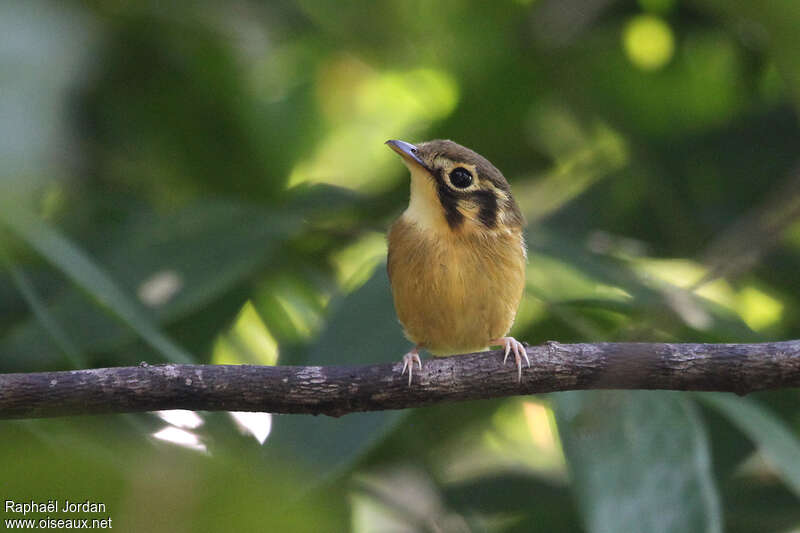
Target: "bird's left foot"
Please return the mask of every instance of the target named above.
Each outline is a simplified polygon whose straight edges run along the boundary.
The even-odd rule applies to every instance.
[[[522,364],[523,357],[530,369],[530,362],[524,345],[512,337],[502,337],[491,341],[491,346],[500,345],[504,346],[505,350],[503,364],[506,364],[509,354],[513,351],[514,356],[518,370],[518,382],[521,382]]]
[[[420,371],[422,368],[421,360],[418,353],[420,347],[416,347],[404,355],[402,359],[403,365],[401,376],[405,374],[407,369],[409,374],[408,383],[409,388],[412,383],[412,378],[414,363],[416,362]]]

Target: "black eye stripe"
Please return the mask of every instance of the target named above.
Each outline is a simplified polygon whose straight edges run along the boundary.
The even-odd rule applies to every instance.
[[[464,217],[458,209],[459,198],[464,194],[459,194],[445,183],[444,177],[442,169],[436,169],[437,174],[436,185],[437,193],[440,203],[443,207],[446,220],[451,229],[455,229],[463,223]]]
[[[484,190],[473,192],[473,197],[478,205],[479,207],[478,219],[488,228],[492,228],[496,225],[497,221],[498,203],[497,198],[493,192]]]

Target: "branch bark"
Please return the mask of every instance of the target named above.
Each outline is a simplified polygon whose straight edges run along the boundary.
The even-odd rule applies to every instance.
[[[0,374],[0,418],[32,418],[177,409],[322,414],[338,416],[353,412],[411,408],[446,402],[584,389],[649,389],[727,391],[742,394],[760,390],[800,386],[800,340],[754,344],[669,344],[647,343],[548,344],[526,348],[532,367],[523,367],[522,382],[517,382],[517,371],[511,361],[504,366],[500,350],[425,360],[422,371],[416,370],[411,388],[398,363],[363,366],[258,366],[166,364],[36,373]]]

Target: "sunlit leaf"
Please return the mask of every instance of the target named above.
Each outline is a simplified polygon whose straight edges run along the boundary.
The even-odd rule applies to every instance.
[[[528,234],[532,260],[528,268],[528,290],[534,296],[552,304],[567,303],[580,300],[592,299],[602,304],[600,308],[626,312],[638,317],[637,326],[648,331],[658,322],[658,327],[688,333],[708,342],[735,339],[742,341],[759,339],[732,309],[647,273],[642,274],[636,265],[642,260],[630,260],[609,254],[592,252],[589,246],[583,246],[573,238],[556,230],[538,228]],[[602,334],[588,325],[580,330],[589,338],[603,338]],[[581,320],[574,320],[575,314],[562,307],[552,307],[554,313],[565,313],[565,318],[572,318],[576,325]],[[537,254],[542,254],[544,260],[536,262]]]

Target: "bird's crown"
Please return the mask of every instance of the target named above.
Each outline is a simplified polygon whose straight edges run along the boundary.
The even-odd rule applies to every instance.
[[[471,231],[488,232],[519,229],[524,223],[523,217],[511,194],[509,183],[499,170],[485,158],[472,150],[450,140],[433,140],[417,144],[413,144],[391,139],[387,144],[402,157],[412,176],[412,191],[409,209],[411,217],[434,227],[437,220],[444,220],[451,231]]]

